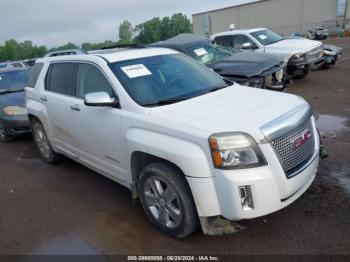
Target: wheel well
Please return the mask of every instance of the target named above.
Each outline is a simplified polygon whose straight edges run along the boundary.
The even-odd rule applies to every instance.
[[[36,121],[41,122],[40,119],[35,116],[31,114],[29,114],[28,117],[31,124],[34,122],[32,121]]]
[[[139,176],[142,170],[148,165],[156,161],[159,161],[167,163],[175,167],[182,174],[184,174],[180,168],[178,166],[171,162],[153,155],[146,153],[138,151],[132,153],[130,164],[132,179],[132,189],[131,187],[132,195],[133,199],[134,199],[138,198],[139,194],[138,193],[138,186]]]

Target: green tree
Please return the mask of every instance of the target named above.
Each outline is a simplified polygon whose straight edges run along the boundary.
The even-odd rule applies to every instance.
[[[192,33],[192,26],[191,22],[187,17],[187,16],[181,13],[177,13],[172,16],[170,20],[171,22],[171,24],[169,30],[170,31],[172,36],[170,37],[173,37],[179,34],[186,33]]]
[[[168,39],[182,33],[192,33],[192,25],[190,21],[187,16],[181,13],[177,13],[170,17],[165,17],[162,19],[156,17],[143,23],[136,26],[135,30],[138,35],[134,38],[136,42],[142,44],[147,44]]]
[[[136,26],[135,30],[138,34],[135,39],[136,42],[142,44],[148,44],[159,41],[161,39],[162,27],[162,23],[160,18],[156,17],[154,18]]]
[[[131,23],[129,21],[125,20],[119,26],[119,43],[122,44],[127,44],[131,43],[132,39],[133,32],[133,28]]]
[[[161,40],[165,40],[171,38],[173,35],[171,31],[172,23],[171,18],[167,16],[162,19],[161,36]]]
[[[4,53],[5,55],[4,60],[15,60],[19,59],[20,55],[18,53],[18,44],[16,40],[12,39],[5,41],[4,49]]]

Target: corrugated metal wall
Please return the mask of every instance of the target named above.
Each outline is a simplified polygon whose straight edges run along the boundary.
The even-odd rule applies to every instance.
[[[235,29],[262,27],[267,27],[277,32],[284,34],[289,34],[297,32],[306,33],[308,28],[314,26],[324,26],[330,29],[335,29],[337,6],[337,0],[265,0],[260,2],[229,8],[193,15],[193,26],[195,34],[206,35],[204,23],[210,16],[211,24],[211,33],[216,33],[229,30],[229,24],[235,24]]]

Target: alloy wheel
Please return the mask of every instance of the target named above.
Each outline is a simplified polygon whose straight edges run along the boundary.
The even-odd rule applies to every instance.
[[[179,197],[173,187],[160,178],[156,176],[152,176],[146,181],[144,195],[145,193],[145,201],[148,208],[151,212],[155,219],[162,225],[168,228],[174,228],[178,227],[181,223],[183,214],[182,213]]]
[[[41,125],[38,125],[35,130],[35,139],[41,154],[46,158],[49,158],[51,153],[51,150],[49,142],[47,137]]]

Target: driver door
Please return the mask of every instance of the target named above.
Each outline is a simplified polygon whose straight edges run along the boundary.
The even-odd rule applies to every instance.
[[[118,181],[125,180],[120,166],[121,152],[121,120],[120,109],[111,107],[100,107],[86,106],[84,103],[85,94],[97,92],[107,92],[111,98],[117,98],[116,93],[105,74],[95,65],[84,63],[79,63],[77,67],[76,83],[75,88],[75,101],[71,106],[72,110],[71,117],[71,132],[75,138],[77,144],[75,147],[77,151],[77,155],[82,157],[80,160],[104,173],[117,179]]]

